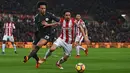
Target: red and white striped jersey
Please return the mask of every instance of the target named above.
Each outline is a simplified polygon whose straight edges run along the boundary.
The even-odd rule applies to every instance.
[[[83,20],[81,18],[80,20],[75,22],[77,23],[76,30],[76,36],[83,36],[81,30],[80,32],[79,26],[82,25],[84,29],[85,25],[85,24]]]
[[[69,44],[73,44],[72,43],[74,39],[74,27],[75,23],[74,25],[74,19],[73,18],[68,21],[66,21],[66,20],[61,18],[60,21],[60,22],[62,26],[62,30],[60,36],[60,38],[64,41]]]
[[[13,30],[14,28],[15,30],[15,26],[14,23],[10,22],[6,22],[4,25],[4,27],[3,27],[5,31],[4,34],[4,35],[11,36],[12,36]]]

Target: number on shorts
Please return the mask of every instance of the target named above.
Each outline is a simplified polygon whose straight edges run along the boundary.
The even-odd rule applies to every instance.
[[[45,39],[49,39],[49,36],[47,35],[46,34]]]

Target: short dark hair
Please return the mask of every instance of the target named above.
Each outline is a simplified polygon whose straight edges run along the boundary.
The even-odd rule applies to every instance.
[[[38,1],[40,2],[37,2],[37,8],[40,8],[40,5],[44,5],[47,6],[47,3],[42,1]]]
[[[78,15],[82,15],[79,13],[75,14]]]
[[[68,9],[65,9],[63,12],[64,16],[66,12],[70,12],[70,13],[72,12]]]

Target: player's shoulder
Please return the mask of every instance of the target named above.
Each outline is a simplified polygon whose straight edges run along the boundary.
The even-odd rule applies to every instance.
[[[15,24],[15,22],[10,22],[13,24]]]
[[[75,21],[75,18],[71,18],[71,20]]]
[[[80,19],[80,22],[84,22],[83,19]]]
[[[54,14],[50,12],[46,12],[47,15],[52,16],[56,16]]]
[[[39,15],[39,13],[35,15],[35,17],[36,19]]]
[[[83,19],[80,19],[81,24],[85,24],[85,23]]]
[[[75,18],[71,18],[73,24],[75,24]]]
[[[60,20],[61,24],[62,22],[63,24],[64,18],[61,17]]]

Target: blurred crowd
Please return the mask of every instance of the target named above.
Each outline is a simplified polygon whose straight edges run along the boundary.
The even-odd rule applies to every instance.
[[[32,41],[32,37],[35,30],[34,24],[33,20],[34,22],[33,18],[34,20],[34,15],[30,15],[16,14],[6,14],[2,13],[4,14],[0,14],[0,41],[2,41],[3,36],[4,32],[3,27],[5,21],[6,23],[6,19],[10,18],[12,22],[14,22],[16,29],[14,33],[16,33],[14,35],[14,39],[17,41],[22,42],[20,41],[24,42],[22,41],[27,42],[31,41],[30,42]]]
[[[123,26],[126,24],[121,24],[105,22],[99,23],[95,21],[92,22],[87,25],[89,35],[89,39],[94,42],[130,42],[130,24],[127,24],[127,26]]]
[[[34,23],[34,14],[36,14],[36,6],[35,6],[37,1],[33,0],[25,0],[21,1],[15,0],[1,0],[0,5],[0,41],[2,41],[4,30],[2,29],[3,27],[3,25],[7,18],[9,18],[15,23],[16,29],[14,37],[16,41],[23,41],[25,42],[32,41],[32,37],[35,30]],[[106,22],[105,21],[101,23],[96,21],[86,21],[85,19],[86,25],[87,29],[88,27],[89,39],[93,42],[130,42],[130,24],[128,23],[122,23],[120,24],[114,21]],[[52,9],[48,9],[50,13],[51,12],[52,12],[59,16],[61,16],[61,11],[65,8],[64,2],[63,2],[59,0],[58,3],[60,5],[56,5],[56,7],[52,5],[53,7]],[[57,30],[60,31],[60,27],[57,27],[55,31]],[[56,33],[57,37],[59,34],[60,33]],[[77,2],[76,5],[79,4],[79,2]],[[100,11],[104,9],[101,9],[101,10],[97,9],[98,10]],[[33,15],[28,15],[28,14],[32,14]],[[75,7],[74,7],[74,8],[78,9]],[[97,12],[100,13],[102,12]],[[74,4],[73,6],[75,6]],[[71,5],[70,7],[72,7]],[[101,7],[103,7],[102,5]],[[105,13],[104,11],[103,13]],[[99,15],[98,17],[100,17]],[[27,2],[24,2],[25,1]]]
[[[99,23],[95,21],[90,21],[90,22],[85,20],[86,24],[87,29],[88,27],[89,39],[93,42],[130,42],[130,27],[128,26],[124,26],[124,24],[120,24],[109,22],[105,22]],[[30,15],[16,14],[7,14],[4,13],[0,14],[0,41],[2,41],[4,30],[2,29],[3,27],[3,25],[7,18],[11,18],[11,19],[15,24],[16,28],[15,35],[14,34],[15,41],[24,42],[30,42],[32,41],[33,33],[35,32],[34,21],[34,15]],[[57,34],[57,36],[58,34],[59,36],[58,31],[60,31],[60,29],[58,26],[57,31],[58,29]]]

